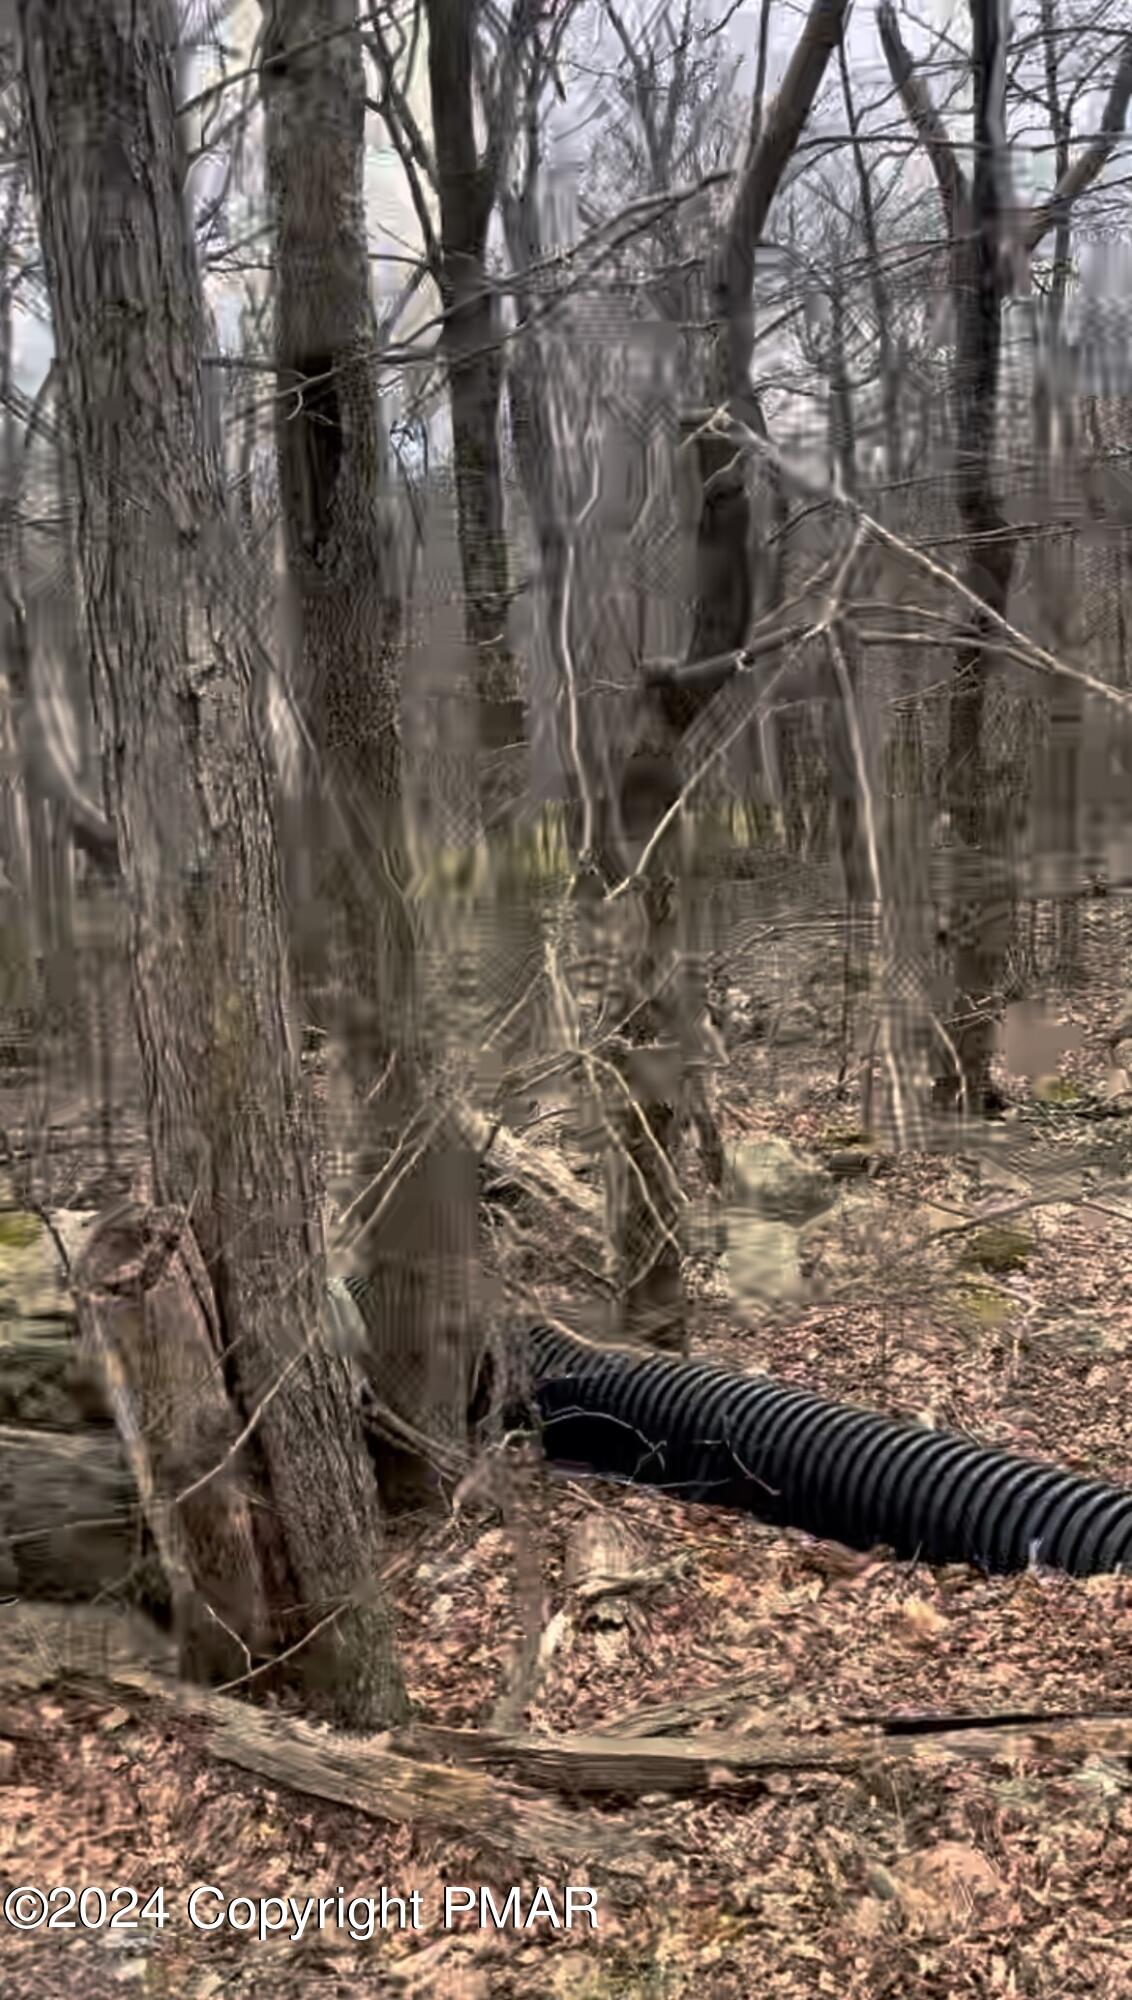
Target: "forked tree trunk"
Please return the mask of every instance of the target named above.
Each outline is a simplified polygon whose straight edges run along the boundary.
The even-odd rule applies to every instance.
[[[320,1340],[323,1259],[302,1080],[289,1015],[291,1001],[267,752],[255,729],[254,639],[245,628],[236,543],[226,516],[222,460],[207,427],[202,373],[203,299],[182,199],[185,166],[174,115],[175,18],[167,0],[18,0],[31,163],[66,403],[75,438],[81,569],[101,740],[128,904],[133,1002],[145,1079],[155,1198],[190,1214],[215,1294],[225,1373],[264,1476],[283,1546],[280,1574],[263,1575],[273,1645],[298,1644],[291,1663],[307,1691],[343,1721],[362,1728],[386,1722],[404,1706],[388,1619],[375,1589],[381,1534],[376,1492],[344,1364]]]
[[[660,1345],[681,1346],[685,1336],[677,1217],[677,1148],[688,1086],[686,1058],[696,1039],[688,1013],[698,1004],[692,981],[662,981],[680,932],[678,916],[684,864],[672,832],[653,845],[642,885],[643,934],[633,983],[642,1000],[633,1013],[627,1069],[635,1102],[621,1122],[621,1156],[611,1194],[627,1324],[633,1332],[642,1321]],[[780,89],[764,118],[758,88],[747,150],[712,263],[709,285],[714,332],[709,378],[709,400],[725,418],[760,429],[761,415],[749,381],[756,246],[777,190],[840,36],[847,0],[813,0]],[[687,666],[738,653],[747,641],[754,599],[750,500],[745,453],[732,435],[704,428],[696,442],[700,501],[693,586],[694,614]],[[720,683],[700,687],[692,674],[666,685],[655,700],[646,752],[630,760],[623,774],[620,814],[640,862],[652,834],[681,795],[680,744]],[[707,1143],[709,1169],[719,1147],[706,1101],[693,1104]],[[652,1257],[641,1270],[640,1244],[647,1221],[653,1245]]]

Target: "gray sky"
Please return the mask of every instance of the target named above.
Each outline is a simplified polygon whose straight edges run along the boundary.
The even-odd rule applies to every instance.
[[[570,73],[569,104],[554,106],[551,161],[560,176],[560,191],[567,201],[592,145],[593,113],[609,89],[597,74],[587,84],[582,69],[613,69],[620,51],[616,38],[596,6],[591,8],[570,44],[578,67]],[[390,149],[373,147],[367,177],[373,248],[388,253],[415,249],[420,237],[399,164]],[[860,110],[889,86],[876,28],[874,6],[857,2],[849,21],[848,48]],[[1132,299],[1132,247],[1127,242],[1079,245],[1082,291],[1110,302]],[[965,0],[914,0],[911,16],[903,16],[903,33],[914,54],[922,55],[930,45],[930,31],[946,31],[957,43],[966,43],[969,16]],[[25,313],[16,312],[14,367],[20,386],[33,393],[49,365],[52,347],[49,329]],[[728,46],[744,59],[735,87],[745,93],[752,88],[761,0],[744,0],[725,29]],[[803,5],[775,0],[767,90],[777,86],[804,17]],[[1029,198],[1050,180],[1050,153],[1032,157],[1024,145],[1015,151],[1014,169],[1019,196]],[[225,25],[227,38],[234,42],[241,32],[249,44],[260,17],[254,0],[241,0]],[[203,161],[193,170],[192,195],[198,201],[220,182],[223,162]],[[1102,73],[1099,88],[1079,106],[1079,124],[1094,128],[1109,78]],[[621,0],[622,11],[629,24],[649,19],[656,0]],[[419,62],[413,109],[427,128],[428,108],[424,61]],[[390,265],[380,274],[382,291],[397,289],[398,268]],[[222,314],[221,336],[227,346],[235,337],[234,315]],[[195,78],[187,65],[181,88],[199,88],[205,76],[197,63]],[[928,168],[918,158],[908,168],[921,184]],[[965,120],[953,119],[951,129],[961,139]],[[415,314],[418,321],[431,309],[423,298]],[[886,122],[900,122],[892,107],[885,111]],[[715,0],[716,16],[725,11],[727,0]],[[411,332],[412,320],[407,318],[402,331]],[[834,129],[844,121],[834,112]]]

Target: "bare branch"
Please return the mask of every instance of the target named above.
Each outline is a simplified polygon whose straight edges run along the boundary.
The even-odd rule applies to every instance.
[[[841,36],[849,0],[814,0],[780,89],[757,134],[750,137],[712,283],[717,313],[730,327],[726,388],[729,394],[739,393],[745,380],[751,352],[750,299],[753,284],[755,252],[772,202],[811,109],[831,55]]]
[[[1033,210],[1024,230],[1023,241],[1026,249],[1032,252],[1048,232],[1064,220],[1072,206],[1095,182],[1112,156],[1124,133],[1129,102],[1132,98],[1132,35],[1131,31],[1126,40],[1103,113],[1100,131],[1061,177],[1050,199]]]
[[[944,209],[949,237],[953,239],[959,232],[969,196],[966,180],[943,122],[925,84],[916,74],[911,56],[902,39],[891,0],[882,0],[877,10],[877,24],[889,70],[909,121],[924,147],[936,177]]]

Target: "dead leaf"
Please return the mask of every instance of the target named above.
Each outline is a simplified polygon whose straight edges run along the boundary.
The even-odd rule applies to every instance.
[[[901,1616],[915,1638],[922,1642],[930,1642],[947,1629],[947,1617],[926,1600],[919,1597],[910,1597],[903,1600],[898,1608]]]
[[[904,1857],[886,1872],[909,1924],[928,1934],[945,1935],[969,1923],[977,1901],[1002,1890],[1002,1878],[984,1854],[963,1842],[946,1841]]]
[[[886,1914],[882,1901],[870,1896],[861,1899],[846,1912],[848,1922],[859,1936],[867,1940],[874,1940],[882,1934],[886,1926]]]

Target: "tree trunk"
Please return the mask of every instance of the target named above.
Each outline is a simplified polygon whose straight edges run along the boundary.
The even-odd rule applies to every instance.
[[[627,1331],[647,1331],[659,1346],[680,1347],[685,1339],[676,1193],[681,1110],[691,1096],[710,1173],[719,1170],[718,1137],[699,1075],[687,1076],[687,1058],[699,1039],[691,1015],[700,1005],[693,981],[660,977],[675,948],[694,934],[690,921],[680,922],[680,902],[687,897],[686,859],[671,831],[651,852],[639,905],[644,922],[633,986],[638,997],[627,1039],[633,1045],[626,1069],[635,1103],[620,1121],[610,1189],[618,1261],[623,1274]],[[756,244],[840,34],[847,0],[814,0],[777,97],[764,119],[757,87],[747,152],[711,268],[710,293],[714,328],[708,400],[725,415],[761,431],[761,413],[749,381]],[[746,458],[732,436],[703,430],[696,445],[700,496],[694,576],[694,615],[687,664],[737,654],[747,642],[755,593],[751,548],[751,510]],[[648,746],[628,761],[621,780],[621,817],[639,866],[651,834],[680,798],[680,745],[720,684],[698,689],[691,676],[665,684],[654,697]],[[653,1247],[642,1261],[642,1241]]]
[[[1056,25],[1051,5],[1040,9],[1047,68],[1047,104],[1055,141],[1057,180],[1053,193],[1021,216],[1012,198],[1004,118],[1009,28],[1004,0],[973,0],[974,170],[970,187],[944,123],[903,44],[892,0],[879,0],[876,22],[893,82],[938,181],[948,236],[957,338],[953,385],[958,507],[969,541],[964,583],[999,617],[1008,605],[1017,542],[1001,509],[994,478],[1003,301],[1024,261],[1054,229],[1056,283],[1063,286],[1069,243],[1067,225],[1074,204],[1097,179],[1120,141],[1132,92],[1132,34],[1126,34],[1097,132],[1073,159],[1056,75]],[[950,914],[958,1004],[949,1053],[951,1067],[936,1078],[936,1101],[948,1109],[960,1101],[981,1110],[997,1108],[989,1074],[1007,950],[1017,901],[1014,843],[1018,783],[1001,759],[996,773],[987,746],[987,694],[1001,676],[993,619],[978,615],[958,648],[951,700],[944,791],[955,846]],[[1067,817],[1074,811],[1072,796],[1064,800]],[[1071,738],[1076,718],[1064,717]]]
[[[1048,738],[1037,781],[1038,815],[1034,830],[1038,869],[1038,892],[1054,896],[1054,976],[1068,987],[1081,983],[1081,765],[1085,712],[1082,688],[1076,682],[1059,678],[1047,693]],[[1068,512],[1075,495],[1067,477],[1068,382],[1065,306],[1072,275],[1072,219],[1067,209],[1056,223],[1051,284],[1037,328],[1039,345],[1032,401],[1035,451],[1045,506],[1051,519]],[[1034,574],[1044,642],[1063,659],[1071,657],[1081,643],[1081,578],[1077,532],[1044,544]],[[1063,95],[1056,0],[1041,0],[1040,13],[1044,63],[1046,107],[1054,140],[1057,182],[1063,182],[1071,167],[1071,114]]]
[[[958,212],[952,247],[957,333],[954,382],[957,496],[961,521],[969,540],[965,582],[996,616],[1006,615],[1017,544],[1002,513],[994,478],[1003,305],[1006,284],[1005,19],[1002,0],[976,0],[973,7],[974,167],[969,213]],[[955,846],[951,912],[957,1009],[952,1031],[960,1074],[941,1078],[936,1097],[945,1107],[961,1095],[975,1113],[993,1107],[990,1072],[1015,895],[1010,853],[1010,778],[992,773],[985,740],[988,689],[996,668],[991,621],[978,615],[970,639],[959,645],[950,702],[945,794]]]
[[[461,1442],[466,1428],[469,1260],[476,1252],[475,1166],[441,1125],[429,1135],[428,1078],[436,1058],[436,999],[447,990],[430,961],[428,939],[407,909],[397,648],[402,626],[390,526],[386,453],[377,388],[377,326],[372,300],[363,202],[365,79],[353,0],[265,0],[264,92],[269,186],[277,234],[276,347],[280,392],[276,430],[297,690],[313,756],[299,839],[316,858],[305,872],[314,920],[334,922],[327,1017],[333,1032],[328,1124],[345,1159],[351,1196],[371,1184],[376,1198],[362,1196],[351,1271],[364,1282],[365,1366],[376,1397],[425,1434]],[[391,1506],[418,1506],[437,1499],[436,1480],[426,1460],[388,1441],[378,1448],[382,1495]]]
[[[292,686],[307,730],[303,837],[312,855],[308,920],[332,887],[335,906],[365,898],[373,933],[374,881],[359,882],[395,830],[400,793],[397,656],[402,621],[375,355],[379,338],[371,291],[364,208],[365,81],[353,0],[264,0],[263,88],[268,188],[274,216],[277,259],[275,353],[278,375],[276,446],[292,614],[288,632]]]
[[[129,909],[132,997],[144,1071],[155,1198],[189,1213],[215,1289],[226,1373],[264,1470],[284,1547],[284,1576],[267,1579],[273,1643],[297,1645],[292,1663],[306,1690],[342,1720],[361,1728],[386,1722],[404,1706],[387,1616],[374,1591],[381,1544],[377,1498],[344,1362],[321,1343],[323,1256],[300,1067],[294,1040],[267,750],[255,731],[255,675],[217,439],[208,427],[201,361],[205,317],[182,198],[185,165],[174,117],[175,19],[168,0],[20,0],[18,12],[32,170],[66,403],[76,442],[81,568],[101,739]]]
[[[765,117],[753,117],[749,142],[723,233],[714,255],[710,278],[711,309],[715,325],[709,399],[745,424],[761,427],[761,416],[749,382],[756,247],[772,203],[841,35],[848,0],[813,0],[778,94]],[[744,645],[753,596],[749,540],[751,521],[747,482],[730,439],[704,435],[699,446],[702,498],[695,583],[696,615],[689,660],[713,657]]]
[[[486,236],[495,192],[490,172],[477,154],[473,97],[473,45],[475,7],[467,0],[427,0],[429,72],[441,230],[440,290],[446,317],[443,338],[449,373],[460,548],[469,641],[475,653],[475,677],[481,712],[481,741],[497,735],[496,706],[515,694],[504,637],[509,591],[499,427],[502,369],[499,322],[494,290],[485,267]]]

